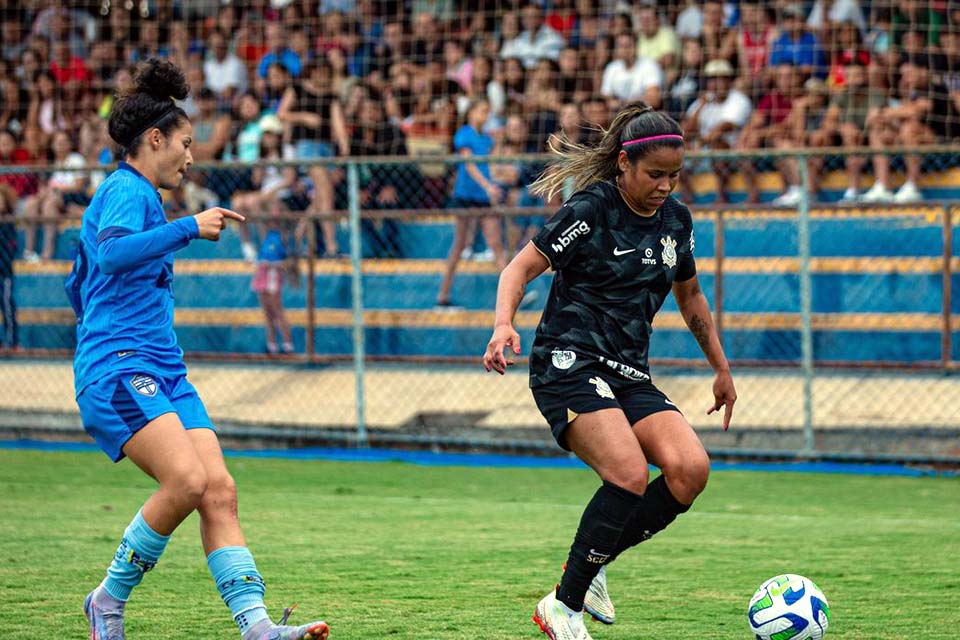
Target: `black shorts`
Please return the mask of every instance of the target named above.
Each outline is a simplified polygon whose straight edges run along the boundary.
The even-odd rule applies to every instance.
[[[564,450],[571,450],[566,442],[565,432],[570,423],[580,414],[611,408],[621,409],[631,425],[648,416],[663,411],[680,411],[676,405],[650,381],[638,381],[626,379],[610,368],[600,363],[592,363],[569,372],[561,379],[531,388],[536,404],[550,426],[555,440]]]

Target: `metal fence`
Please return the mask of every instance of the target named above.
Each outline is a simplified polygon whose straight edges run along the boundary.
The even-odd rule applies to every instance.
[[[499,262],[509,257],[556,207],[529,197],[524,184],[547,160],[542,156],[491,157],[494,175],[504,176],[502,202],[483,209],[449,198],[459,158],[427,158],[362,158],[259,165],[220,164],[195,167],[187,184],[164,198],[171,216],[185,215],[216,203],[232,204],[252,218],[244,234],[230,228],[219,243],[196,242],[178,254],[176,270],[177,328],[195,383],[227,440],[249,446],[263,442],[424,446],[558,452],[527,388],[525,360],[503,378],[484,373],[478,361],[491,331]],[[651,350],[654,381],[680,406],[714,455],[955,461],[960,457],[960,385],[954,377],[959,352],[951,291],[958,265],[952,248],[960,204],[960,175],[954,163],[959,147],[923,149],[922,202],[837,204],[845,188],[844,161],[870,150],[688,154],[694,215],[699,275],[733,366],[740,396],[730,433],[704,411],[712,401],[710,372],[672,301],[657,317]],[[0,428],[12,436],[80,437],[70,364],[75,322],[61,287],[74,255],[82,197],[39,202],[55,167],[0,167],[6,206],[0,221],[0,274],[4,322],[0,353]],[[718,164],[734,166],[731,193],[738,195],[744,165],[759,167],[760,193],[766,200],[786,188],[774,169],[793,162],[802,195],[794,206],[710,203]],[[528,352],[549,286],[549,273],[532,284],[515,322]],[[282,176],[286,168],[293,180],[279,197],[259,198],[248,181],[266,170]],[[811,198],[811,171],[823,165],[818,202]],[[449,290],[443,284],[447,263],[459,262]],[[896,172],[906,154],[888,149]],[[285,249],[285,260],[266,248],[277,240]],[[459,228],[465,243],[451,251]]]

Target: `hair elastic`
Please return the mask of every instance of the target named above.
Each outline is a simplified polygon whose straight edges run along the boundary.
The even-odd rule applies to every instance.
[[[665,134],[661,135],[658,135],[630,140],[622,143],[622,146],[626,146],[646,142],[667,139],[671,139],[683,141],[683,136],[675,134]]]

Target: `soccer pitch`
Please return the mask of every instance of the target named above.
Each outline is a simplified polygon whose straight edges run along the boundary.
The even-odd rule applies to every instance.
[[[398,463],[354,463],[233,457],[227,461],[239,484],[241,518],[251,547],[267,583],[267,603],[274,616],[296,601],[295,621],[325,617],[334,640],[396,638],[441,639],[509,639],[542,637],[529,617],[539,598],[556,582],[582,509],[598,482],[587,470],[424,467]],[[786,571],[809,576],[824,590],[833,613],[828,639],[957,639],[960,619],[960,479],[922,478],[717,470],[695,508],[660,535],[629,552],[608,568],[608,580],[619,618],[615,626],[590,625],[596,640],[750,639],[745,610],[755,588],[767,578]],[[124,528],[154,485],[129,463],[113,466],[100,454],[0,450],[0,638],[86,638],[82,598],[101,578]],[[207,572],[194,515],[176,533],[156,570],[149,574],[128,605],[127,634],[132,640],[240,637]]]

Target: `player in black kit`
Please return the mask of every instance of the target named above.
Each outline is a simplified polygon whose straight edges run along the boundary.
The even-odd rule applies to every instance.
[[[498,289],[494,332],[483,359],[486,369],[502,373],[513,362],[502,354],[507,347],[520,354],[520,338],[511,323],[527,284],[550,267],[555,273],[551,291],[537,331],[530,360],[530,384],[535,400],[560,446],[572,451],[597,472],[603,482],[584,511],[559,586],[539,602],[533,619],[552,640],[589,640],[582,611],[607,624],[614,623],[614,609],[607,592],[604,567],[624,551],[660,531],[688,508],[707,483],[710,461],[697,436],[677,407],[652,382],[647,364],[652,321],[671,289],[684,319],[715,372],[714,401],[707,414],[724,407],[723,428],[728,428],[736,395],[733,380],[696,275],[692,218],[689,209],[669,195],[677,186],[684,157],[683,131],[675,121],[640,102],[622,108],[595,148],[567,145],[554,149],[561,158],[531,186],[531,191],[552,196],[572,177],[576,192],[502,272]],[[649,483],[648,462],[660,468],[661,475]]]

